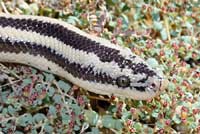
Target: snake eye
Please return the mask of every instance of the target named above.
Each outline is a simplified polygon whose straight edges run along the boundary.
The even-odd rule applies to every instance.
[[[124,87],[124,88],[129,86],[130,84],[130,79],[126,76],[121,76],[117,78],[116,82],[119,87]]]

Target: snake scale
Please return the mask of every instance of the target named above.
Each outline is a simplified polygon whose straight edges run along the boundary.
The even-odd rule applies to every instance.
[[[117,45],[113,44],[109,41],[105,39],[88,34],[73,26],[63,21],[46,17],[22,15],[13,15],[0,13],[0,62],[7,62],[25,64],[37,68],[41,70],[48,71],[59,76],[63,77],[73,83],[87,90],[98,94],[109,95],[113,95],[121,97],[130,98],[137,100],[144,100],[152,98],[161,91],[164,79],[142,59],[138,56],[132,53],[130,49]]]

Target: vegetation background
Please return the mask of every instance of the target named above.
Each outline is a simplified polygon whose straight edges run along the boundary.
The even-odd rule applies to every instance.
[[[141,134],[151,134],[155,133],[164,134],[174,134],[178,133],[189,134],[200,134],[200,0],[98,0],[6,0],[0,0],[0,12],[5,12],[13,14],[28,14],[53,17],[70,23],[89,33],[106,38],[119,45],[123,45],[129,47],[135,53],[145,59],[152,66],[160,69],[169,81],[167,89],[154,99],[146,101],[138,101],[113,97],[99,96],[88,92],[75,86],[68,82],[48,73],[40,71],[30,67],[20,65],[4,63],[0,64],[0,133],[14,134],[33,133],[31,134],[54,133],[68,133],[95,134],[99,133],[108,134],[134,133]]]

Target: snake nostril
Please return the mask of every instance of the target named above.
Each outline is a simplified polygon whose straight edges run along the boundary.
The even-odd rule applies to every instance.
[[[151,84],[152,88],[155,88],[157,86],[155,85],[157,84],[153,83]]]

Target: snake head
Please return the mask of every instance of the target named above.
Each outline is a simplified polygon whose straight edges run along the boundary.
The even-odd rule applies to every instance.
[[[156,75],[154,76],[150,76],[143,74],[141,74],[136,77],[130,77],[130,75],[124,76],[126,75],[120,76],[118,77],[116,81],[119,88],[122,88],[122,92],[126,92],[126,96],[130,98],[134,98],[136,100],[145,100],[150,99],[154,97],[160,93],[165,87],[165,80],[161,77]]]
[[[150,99],[154,97],[160,93],[166,86],[166,81],[161,74],[157,72],[160,72],[156,70],[149,66],[144,60],[137,56],[131,53],[126,52],[124,54],[122,50],[120,55],[124,56],[121,59],[121,61],[117,60],[118,65],[113,65],[110,70],[110,74],[112,74],[112,77],[115,78],[115,86],[116,84],[118,90],[115,90],[115,91],[114,95],[124,97],[132,98],[136,100],[145,100]]]

